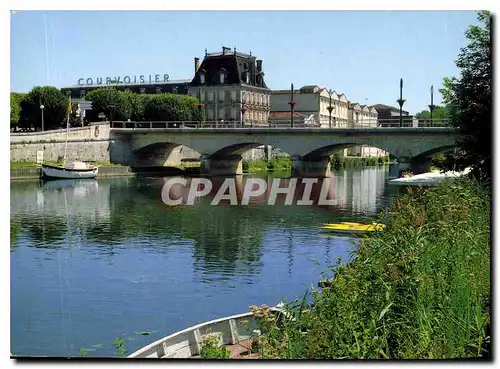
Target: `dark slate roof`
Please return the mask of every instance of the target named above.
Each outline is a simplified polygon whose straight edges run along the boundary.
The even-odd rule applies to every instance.
[[[386,104],[375,104],[373,105],[378,112],[380,112],[384,110],[388,110],[395,111],[399,112],[399,107],[384,105]],[[401,112],[408,114],[408,112],[404,110]]]
[[[219,85],[220,72],[223,68],[226,72],[226,84],[258,87],[268,89],[264,79],[264,73],[260,72],[261,78],[261,84],[258,83],[257,58],[247,54],[236,52],[226,49],[225,53],[221,52],[207,54],[203,60],[197,72],[191,82],[191,86],[201,86],[200,79],[200,73],[205,72],[205,86],[214,86]],[[250,74],[250,83],[246,84],[244,73],[247,70]]]

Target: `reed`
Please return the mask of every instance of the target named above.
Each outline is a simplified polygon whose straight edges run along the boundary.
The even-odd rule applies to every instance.
[[[411,359],[490,358],[490,194],[477,183],[469,180],[457,181],[434,188],[412,190],[393,204],[390,215],[382,215],[379,221],[387,223],[387,230],[370,238],[361,240],[349,263],[335,267],[333,284],[321,291],[313,291],[313,302],[310,308],[304,308],[304,304],[288,304],[286,309],[294,319],[286,319],[282,328],[266,329],[270,334],[261,352],[273,353],[267,357],[324,359],[341,358]]]

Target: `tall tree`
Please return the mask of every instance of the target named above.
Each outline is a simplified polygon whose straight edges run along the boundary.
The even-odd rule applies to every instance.
[[[66,116],[68,107],[68,97],[58,89],[52,86],[46,86],[42,87],[38,86],[32,89],[25,97],[21,103],[20,126],[25,128],[32,127],[40,131],[42,124],[42,114],[40,106],[43,105],[44,130],[56,129],[64,126],[64,120]]]
[[[22,93],[19,93],[11,92],[10,97],[10,125],[12,129],[13,127],[15,131],[17,127],[18,127],[21,113],[21,103],[24,98],[26,94]]]
[[[487,11],[479,11],[478,15],[479,25],[473,25],[465,32],[469,44],[462,49],[455,64],[461,69],[459,77],[445,78],[442,93],[444,101],[450,109],[451,122],[458,130],[460,137],[458,141],[459,149],[455,164],[457,169],[463,169],[471,166],[473,175],[485,182],[491,182],[492,129],[491,64],[491,14]]]

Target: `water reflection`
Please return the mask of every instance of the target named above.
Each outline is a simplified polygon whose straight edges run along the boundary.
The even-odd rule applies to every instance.
[[[203,321],[244,311],[252,304],[276,304],[282,296],[288,300],[298,296],[340,257],[346,259],[353,247],[353,239],[342,237],[326,237],[318,232],[318,225],[340,218],[346,219],[375,216],[392,195],[384,188],[386,169],[374,168],[341,172],[334,177],[327,198],[337,203],[331,206],[314,206],[284,205],[284,196],[278,198],[274,206],[267,206],[269,191],[250,202],[249,206],[210,205],[224,178],[215,179],[211,192],[197,201],[194,206],[167,206],[161,199],[162,189],[167,178],[125,178],[78,182],[50,182],[42,186],[37,182],[11,182],[11,221],[18,226],[12,227],[11,268],[12,353],[16,354],[39,355],[78,355],[80,348],[110,342],[95,355],[114,355],[111,343],[118,337],[138,331],[157,330],[159,337],[139,337],[127,343],[127,349],[132,350],[160,337]],[[262,178],[270,186],[274,176],[263,175],[235,177],[235,187],[240,200],[246,183],[253,178]],[[305,189],[298,184],[293,204],[302,198]],[[312,189],[312,197],[318,201],[321,186]]]

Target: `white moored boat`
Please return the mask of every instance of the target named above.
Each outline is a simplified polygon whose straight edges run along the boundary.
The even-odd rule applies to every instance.
[[[230,353],[230,358],[246,353],[250,353],[253,339],[258,335],[259,322],[252,312],[248,312],[214,320],[200,324],[162,338],[132,353],[128,358],[197,358],[200,354],[204,339],[213,336],[219,336],[219,344],[225,346]],[[268,309],[277,316],[282,312],[278,307]]]
[[[59,166],[52,165],[42,164],[42,179],[83,179],[96,178],[98,171],[98,167],[93,165],[88,164],[80,161],[75,161],[67,165]]]
[[[48,180],[53,179],[83,179],[96,178],[98,171],[98,166],[91,165],[80,161],[74,161],[66,165],[67,148],[69,128],[69,121],[72,105],[70,97],[68,102],[67,115],[65,147],[63,165],[59,166],[55,165],[41,164],[41,171],[40,175],[42,179]]]

